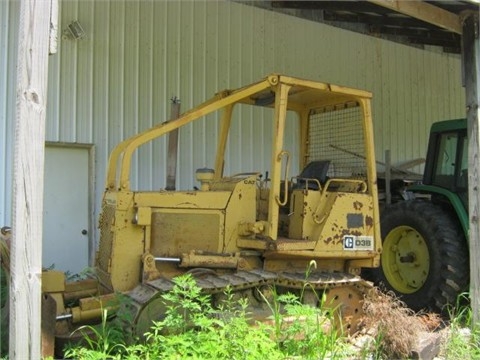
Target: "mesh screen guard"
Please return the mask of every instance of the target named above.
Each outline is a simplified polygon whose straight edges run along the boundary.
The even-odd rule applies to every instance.
[[[363,126],[363,113],[361,107],[356,103],[351,103],[340,106],[321,108],[311,111],[309,119],[307,151],[306,163],[316,160],[331,160],[330,167],[327,175],[331,178],[351,178],[366,179],[367,175],[365,156],[365,146]]]

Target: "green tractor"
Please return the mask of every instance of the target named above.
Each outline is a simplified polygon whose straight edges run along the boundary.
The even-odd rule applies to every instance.
[[[447,304],[454,304],[459,294],[467,290],[469,282],[468,222],[468,154],[467,123],[465,119],[436,122],[431,128],[424,174],[422,184],[408,186],[409,199],[386,206],[381,216],[381,231],[383,242],[383,251],[381,257],[381,267],[372,271],[371,279],[376,283],[382,285],[393,292],[413,310],[429,309],[436,311],[444,311]]]

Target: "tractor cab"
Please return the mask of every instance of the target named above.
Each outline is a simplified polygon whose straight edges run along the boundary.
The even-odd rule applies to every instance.
[[[429,185],[440,188],[457,195],[465,208],[468,209],[468,148],[466,124],[466,119],[458,119],[439,122],[435,123],[431,128],[427,158],[423,182],[424,185]]]

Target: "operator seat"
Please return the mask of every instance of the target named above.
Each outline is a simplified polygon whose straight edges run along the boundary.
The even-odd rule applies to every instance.
[[[286,215],[290,216],[290,203],[291,199],[292,191],[298,189],[305,189],[306,184],[308,184],[308,190],[319,190],[318,182],[310,180],[315,179],[319,181],[321,186],[322,186],[326,183],[328,170],[329,170],[330,160],[317,160],[311,162],[306,165],[302,171],[299,176],[295,177],[296,181],[290,185],[290,189],[287,201],[285,205],[279,207],[280,214]],[[284,188],[282,184],[280,187],[280,197],[284,199]],[[308,178],[310,181],[306,182]]]
[[[316,160],[307,164],[300,174],[297,178],[297,182],[294,188],[296,189],[300,188],[304,188],[306,183],[307,183],[306,179],[315,179],[319,181],[322,185],[326,183],[327,179],[327,175],[331,161],[329,160]],[[318,190],[318,184],[313,181],[308,181],[308,189],[313,190]]]

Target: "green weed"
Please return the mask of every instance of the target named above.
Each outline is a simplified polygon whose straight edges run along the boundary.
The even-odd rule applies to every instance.
[[[122,353],[125,348],[123,341],[124,341],[122,329],[111,325],[108,321],[108,312],[105,308],[102,313],[102,323],[98,326],[91,326],[89,325],[81,326],[73,332],[80,332],[83,336],[85,344],[84,346],[67,346],[65,353],[65,358],[86,359],[120,359]]]
[[[299,356],[303,359],[322,359],[345,355],[344,343],[341,337],[341,330],[334,328],[334,315],[335,309],[324,309],[325,299],[325,293],[318,294],[308,280],[310,273],[316,268],[316,264],[313,260],[307,268],[304,283],[299,296],[290,293],[278,294],[276,288],[272,288],[271,292],[273,296],[269,299],[261,293],[260,294],[272,313],[271,318],[273,325],[274,337],[278,350],[288,357]],[[307,292],[315,298],[316,307],[303,304],[304,298]]]
[[[458,298],[456,307],[449,309],[450,324],[448,337],[444,347],[445,357],[448,359],[476,359],[480,358],[480,324],[473,324],[473,316],[471,307],[468,304],[468,294],[463,294]]]
[[[218,359],[271,359],[282,358],[281,353],[275,350],[275,343],[271,340],[268,330],[263,326],[251,327],[246,311],[248,304],[244,299],[234,303],[231,291],[227,289],[225,300],[220,305],[218,309],[213,308],[210,295],[203,295],[191,275],[184,275],[176,278],[174,287],[172,291],[162,296],[167,307],[164,319],[154,323],[151,332],[146,334],[147,341],[146,346],[135,349],[135,355],[145,358],[178,359],[188,358],[199,359],[209,358]]]

